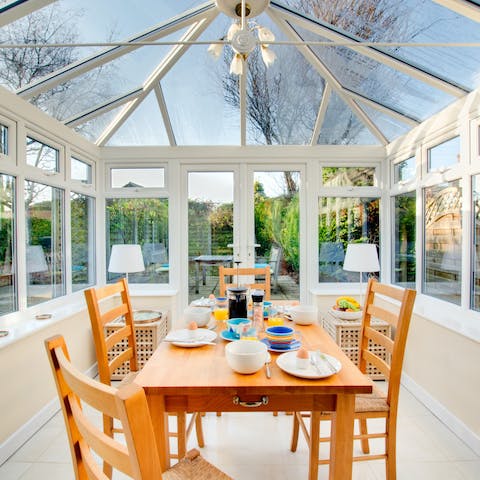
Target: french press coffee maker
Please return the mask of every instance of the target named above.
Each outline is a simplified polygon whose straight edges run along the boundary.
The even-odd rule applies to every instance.
[[[231,287],[227,289],[228,295],[228,300],[229,318],[247,318],[247,288],[239,285],[239,273],[238,271],[240,262],[236,261],[237,267],[237,283],[236,287]]]

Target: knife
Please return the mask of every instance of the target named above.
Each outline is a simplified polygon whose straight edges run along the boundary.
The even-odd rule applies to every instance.
[[[316,355],[328,365],[332,372],[337,373],[337,367],[334,366],[325,354],[324,354],[319,350],[315,351]]]

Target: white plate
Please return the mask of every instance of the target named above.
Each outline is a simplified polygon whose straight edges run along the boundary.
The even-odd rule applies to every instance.
[[[217,337],[217,333],[211,330],[202,328],[193,331],[194,335],[192,336],[192,331],[187,329],[182,329],[173,331],[168,334],[165,338],[165,340],[174,345],[187,348],[203,346],[206,342],[210,342],[214,341]]]
[[[334,357],[325,354],[331,364],[335,367],[335,371],[332,370],[328,363],[319,358],[318,363],[320,371],[316,369],[313,365],[309,364],[307,368],[303,369],[297,367],[296,361],[297,351],[293,351],[291,352],[287,352],[281,355],[277,358],[276,363],[279,367],[281,369],[287,373],[301,378],[314,379],[325,378],[337,373],[341,370],[341,363]],[[310,356],[316,352],[309,351]]]
[[[362,310],[353,312],[350,312],[338,310],[331,308],[330,313],[336,317],[345,320],[358,320],[362,318],[363,311]]]

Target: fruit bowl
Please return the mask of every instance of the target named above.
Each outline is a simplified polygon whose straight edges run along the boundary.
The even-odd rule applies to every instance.
[[[363,312],[362,310],[356,311],[344,311],[331,308],[330,310],[331,314],[338,318],[345,320],[357,320],[362,318]]]

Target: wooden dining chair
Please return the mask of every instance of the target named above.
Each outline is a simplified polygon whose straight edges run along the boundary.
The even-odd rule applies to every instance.
[[[267,266],[259,268],[236,268],[219,266],[219,292],[221,297],[226,296],[227,289],[237,285],[246,286],[253,290],[254,289],[264,290],[264,300],[270,300],[271,290],[271,277],[270,266]],[[241,277],[254,277],[254,283],[248,281],[247,284],[241,280]],[[227,277],[233,279],[235,283],[227,283]],[[265,277],[261,280],[257,279],[256,277]]]
[[[107,385],[111,385],[111,378],[116,369],[124,364],[129,366],[125,369],[130,371],[121,381],[119,386],[123,386],[132,382],[139,371],[137,358],[135,329],[133,311],[130,299],[127,280],[123,279],[116,283],[97,288],[91,288],[84,291],[93,333],[100,381]],[[193,412],[188,425],[184,413],[179,413],[175,415],[177,422],[177,432],[169,432],[169,436],[177,439],[177,453],[170,454],[172,459],[182,459],[186,452],[186,444],[189,436],[195,425],[198,444],[202,448],[204,444],[201,415]],[[106,337],[105,325],[123,316],[124,325]],[[104,432],[110,436],[119,430],[114,428],[113,419],[107,415],[104,415]],[[121,303],[118,303],[118,294]],[[107,466],[106,474],[109,474]],[[121,349],[118,344],[122,344]]]
[[[375,279],[370,279],[368,284],[359,345],[359,369],[366,375],[368,363],[375,366],[385,377],[388,383],[386,392],[374,386],[372,394],[357,395],[355,401],[355,419],[358,420],[359,434],[354,435],[354,440],[360,440],[363,456],[354,456],[353,461],[384,459],[386,463],[386,480],[396,480],[396,430],[401,373],[408,331],[416,294],[414,290],[395,287],[377,282]],[[300,428],[310,445],[309,434],[304,419],[308,414],[295,411],[292,437],[291,452],[296,450]],[[384,320],[390,324],[394,332],[393,339],[371,327],[371,318]],[[385,438],[385,448],[383,453],[370,454],[369,439]],[[368,432],[367,419],[384,418],[384,428],[381,432]],[[330,412],[323,412],[319,421],[332,420],[334,414]],[[379,356],[386,351],[390,359],[390,364]],[[329,442],[331,438],[320,436],[320,442]],[[330,460],[319,460],[319,464],[328,464]]]
[[[138,385],[131,383],[118,389],[96,381],[83,374],[72,365],[63,336],[58,335],[46,340],[45,344],[54,377],[67,431],[75,476],[76,480],[106,480],[98,461],[108,463],[111,467],[136,480],[193,480],[229,480],[228,476],[202,458],[197,450],[191,450],[179,463],[162,474],[152,423],[144,390]],[[121,443],[107,435],[91,420],[91,415],[85,415],[83,407],[85,403],[94,410],[120,421],[126,443]]]

